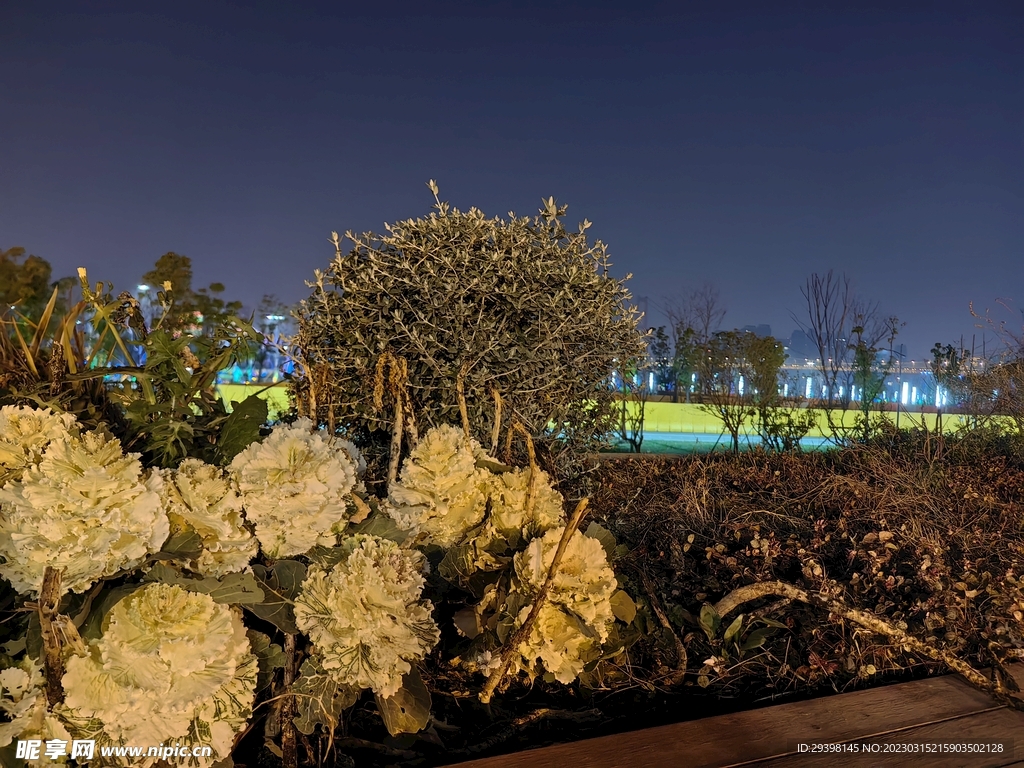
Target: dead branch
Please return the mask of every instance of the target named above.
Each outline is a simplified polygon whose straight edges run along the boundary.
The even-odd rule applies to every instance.
[[[37,608],[40,624],[43,647],[43,665],[46,699],[51,707],[64,702],[65,695],[62,685],[62,679],[64,675],[64,665],[61,650],[60,623],[57,619],[57,613],[62,593],[61,586],[64,569],[58,570],[48,565],[45,570]]]
[[[840,600],[816,593],[811,593],[792,585],[777,581],[757,583],[735,589],[716,604],[715,609],[721,618],[745,603],[768,596],[784,597],[825,608],[830,612],[887,637],[912,651],[942,664],[961,675],[978,688],[1003,699],[1010,693],[1004,686],[990,680],[983,674],[950,652],[930,646],[871,613],[851,608]]]
[[[491,443],[490,452],[492,456],[496,455],[500,434],[503,401],[500,394],[497,389],[492,387],[491,392],[495,405],[495,411],[494,422],[492,426]]]
[[[411,447],[415,447],[418,435],[411,407],[411,399],[407,392],[408,376],[408,365],[406,360],[386,352],[378,358],[375,369],[373,397],[373,405],[377,412],[383,410],[385,390],[390,394],[394,404],[394,413],[387,479],[388,485],[394,483],[397,478],[404,431],[408,429]]]
[[[641,574],[641,580],[651,606],[663,628],[670,634],[674,642],[677,660],[676,671],[667,682],[670,686],[681,682],[686,673],[688,662],[688,652],[684,644],[672,626],[663,609],[652,585],[646,574]]]
[[[467,442],[471,439],[471,432],[465,392],[465,379],[470,367],[469,363],[464,363],[460,369],[456,379],[456,391],[460,415],[465,438]]]
[[[285,768],[298,768],[298,754],[296,732],[294,721],[296,707],[294,698],[291,694],[297,665],[296,650],[296,635],[286,632],[284,643],[284,652],[286,657],[284,669],[284,687],[285,695],[281,703],[281,736],[282,762]]]
[[[535,598],[529,614],[519,629],[514,632],[503,648],[499,665],[489,676],[479,696],[479,700],[486,705],[490,702],[497,687],[508,671],[513,659],[519,652],[520,647],[527,639],[544,603],[547,599],[548,593],[556,575],[568,542],[579,526],[586,511],[589,500],[585,498],[580,501],[565,528],[561,537],[546,578]]]

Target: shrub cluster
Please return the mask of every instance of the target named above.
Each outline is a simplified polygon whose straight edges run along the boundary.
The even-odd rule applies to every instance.
[[[476,438],[486,443],[495,420],[494,391],[504,399],[504,413],[525,424],[544,452],[562,457],[553,464],[563,470],[600,444],[610,431],[615,396],[608,385],[612,370],[644,355],[644,341],[637,328],[639,317],[622,282],[610,276],[606,247],[599,241],[588,241],[585,221],[576,233],[565,230],[562,220],[566,211],[551,199],[538,217],[489,218],[473,207],[465,213],[438,200],[433,214],[387,226],[385,233],[346,234],[353,248],[345,254],[335,233],[336,258],[325,272],[316,273],[313,294],[302,305],[298,340],[308,372],[299,395],[316,410],[318,420],[344,425],[362,447],[369,449],[371,435],[390,429],[390,414],[377,409],[373,398],[377,360],[386,352],[407,360],[412,409],[430,426],[459,423],[455,385],[463,368],[469,420]]]

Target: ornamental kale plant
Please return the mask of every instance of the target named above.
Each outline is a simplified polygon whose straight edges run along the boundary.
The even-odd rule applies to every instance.
[[[519,676],[569,685],[601,660],[619,658],[627,644],[615,623],[637,613],[611,569],[606,530],[576,531],[581,516],[566,517],[562,497],[535,463],[525,470],[496,462],[466,431],[444,425],[428,430],[413,448],[384,499],[365,493],[362,456],[352,444],[315,428],[307,418],[274,427],[220,466],[189,456],[176,467],[146,466],[140,454],[125,452],[120,441],[49,408],[1,407],[0,571],[16,592],[0,679],[0,760],[7,761],[17,739],[93,739],[99,746],[186,744],[211,746],[211,758],[189,757],[188,765],[208,767],[230,758],[247,732],[261,724],[264,746],[292,767],[312,760],[309,738],[333,741],[345,711],[369,695],[391,735],[421,731],[431,725],[431,697],[418,669],[427,663],[478,684],[482,701]],[[128,758],[110,763],[154,767],[156,759]]]

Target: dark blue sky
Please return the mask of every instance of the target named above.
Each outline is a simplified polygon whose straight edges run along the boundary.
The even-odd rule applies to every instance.
[[[570,221],[590,219],[621,274],[632,271],[631,289],[655,303],[709,281],[717,285],[728,308],[726,326],[769,322],[778,336],[789,335],[802,281],[811,271],[846,270],[859,289],[908,322],[902,336],[913,354],[973,331],[967,302],[986,307],[1002,296],[1024,307],[1024,3],[561,3],[545,2],[247,4],[129,3],[0,2],[0,248],[20,245],[50,260],[59,275],[85,264],[93,277],[129,287],[168,249],[193,257],[198,283],[225,282],[229,296],[253,304],[266,292],[294,302],[308,293],[303,281],[331,258],[330,230],[365,230],[429,211],[428,178],[438,179],[443,200],[495,214],[536,212],[543,195],[568,204]]]

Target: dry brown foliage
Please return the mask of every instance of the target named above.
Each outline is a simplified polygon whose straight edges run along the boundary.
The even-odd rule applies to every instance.
[[[731,646],[721,638],[730,615],[713,640],[699,627],[702,604],[716,602],[739,586],[775,580],[839,600],[854,610],[866,611],[934,648],[983,668],[1024,656],[1024,461],[1015,441],[973,438],[973,442],[949,446],[940,462],[928,457],[925,437],[903,436],[902,443],[852,448],[836,452],[795,455],[757,453],[604,461],[592,509],[630,550],[619,564],[642,600],[645,582],[652,586],[684,642],[699,683],[723,694],[766,695],[831,687],[837,690],[879,679],[877,675],[939,671],[939,666],[875,633],[846,622],[826,610],[786,600],[766,599],[745,606],[747,623]],[[656,679],[671,679],[673,639],[656,630],[632,649],[634,659]],[[783,623],[762,645],[739,654],[738,647],[758,625],[750,617],[765,617]]]

